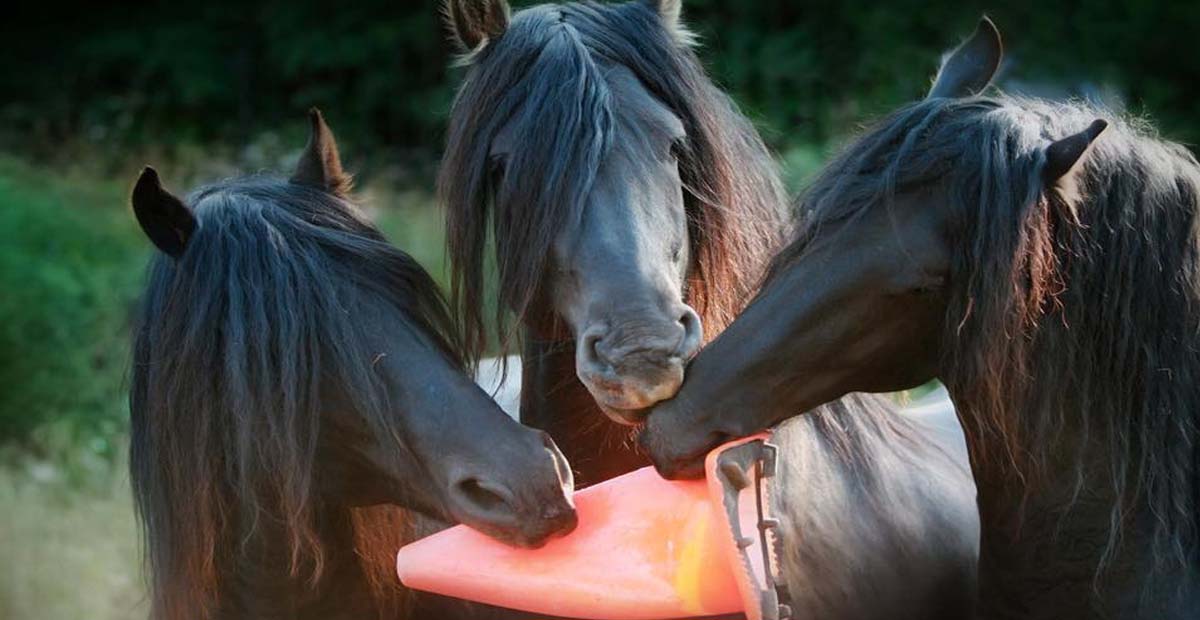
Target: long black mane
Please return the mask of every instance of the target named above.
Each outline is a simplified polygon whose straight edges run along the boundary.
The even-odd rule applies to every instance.
[[[436,285],[410,257],[388,244],[355,206],[324,191],[269,177],[250,177],[204,187],[189,198],[200,224],[178,262],[160,254],[153,262],[136,329],[131,400],[132,426],[131,471],[136,502],[143,524],[154,595],[154,617],[208,617],[221,607],[222,583],[257,532],[281,533],[292,576],[318,582],[328,553],[318,533],[316,461],[322,402],[333,388],[349,400],[378,436],[395,437],[400,433],[373,365],[372,343],[353,312],[363,304],[390,305],[396,317],[427,333],[447,358],[462,366],[461,344]],[[395,537],[404,531],[404,515],[395,509],[353,516],[364,571],[380,598],[398,598],[392,570]],[[380,610],[397,601],[381,600]]]
[[[1147,519],[1154,532],[1154,556],[1159,564],[1178,565],[1200,560],[1200,281],[1200,165],[1185,147],[1159,140],[1146,125],[1079,103],[1057,103],[999,96],[961,99],[935,98],[906,106],[878,124],[829,166],[802,198],[802,227],[797,241],[776,259],[772,274],[804,255],[809,241],[873,207],[887,208],[896,193],[944,184],[956,218],[943,378],[954,393],[968,431],[981,439],[976,447],[1004,446],[972,453],[973,460],[1020,475],[1035,490],[1049,464],[1071,459],[1077,498],[1087,488],[1112,495],[1110,555],[1133,519]],[[1073,189],[1045,192],[1041,174],[1047,144],[1082,130],[1097,118],[1107,119],[1110,128],[1095,142]],[[1065,440],[1106,457],[1085,459],[1082,448],[1065,456],[1052,451]]]
[[[464,332],[468,352],[477,357],[485,350],[488,319],[484,315],[486,255],[489,237],[495,244],[499,304],[495,321],[505,335],[506,313],[512,311],[518,320],[529,317],[554,237],[578,217],[603,157],[611,145],[615,110],[606,75],[611,66],[626,66],[648,90],[682,120],[689,139],[678,160],[686,194],[694,263],[689,281],[689,302],[696,308],[710,337],[718,333],[744,305],[769,257],[786,236],[785,199],[772,159],[752,126],[707,76],[691,48],[664,27],[658,15],[642,1],[616,5],[585,2],[534,7],[519,12],[503,35],[466,60],[472,66],[454,104],[445,159],[439,179],[439,192],[448,214],[449,252],[453,267],[452,298]],[[490,154],[494,138],[507,126],[520,141],[507,160],[503,184]]]

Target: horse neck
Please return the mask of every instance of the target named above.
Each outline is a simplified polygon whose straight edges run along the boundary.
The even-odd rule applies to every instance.
[[[522,355],[521,422],[549,433],[575,471],[577,486],[584,487],[634,470],[649,464],[648,459],[637,451],[629,430],[608,420],[577,376],[575,369],[575,345],[571,340],[546,341],[538,339],[527,330]]]
[[[370,618],[376,615],[371,592],[354,551],[354,531],[347,508],[336,507],[322,510],[318,518],[318,532],[325,555],[322,575],[316,584],[291,574],[289,546],[287,535],[264,518],[258,520],[254,534],[243,542],[238,533],[222,543],[229,549],[243,549],[223,571],[224,583],[220,584],[221,600],[218,618]]]
[[[981,524],[980,565],[980,609],[988,610],[991,618],[1094,618],[1099,612],[1111,617],[1191,618],[1200,605],[1200,566],[1192,565],[1193,576],[1181,592],[1155,576],[1153,550],[1153,515],[1143,506],[1130,515],[1114,553],[1105,557],[1112,531],[1111,510],[1118,497],[1108,484],[1093,484],[1079,490],[1076,485],[1079,470],[1094,476],[1110,467],[1110,456],[1099,440],[1081,446],[1073,429],[1065,429],[1061,442],[1047,452],[1060,456],[1047,462],[1035,482],[1017,473],[1011,465],[978,458],[981,453],[996,454],[1006,447],[969,415],[969,406],[953,388],[950,393],[959,407],[972,459]],[[1081,470],[1072,456],[1082,450],[1085,456]]]

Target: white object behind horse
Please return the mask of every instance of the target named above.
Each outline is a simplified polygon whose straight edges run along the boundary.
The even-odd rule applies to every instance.
[[[939,445],[970,471],[966,443],[953,403],[944,387],[940,387],[902,409],[902,414],[911,417],[930,429]],[[488,358],[481,361],[476,376],[476,382],[485,389],[508,415],[519,420],[521,377],[522,366],[520,357],[515,355],[507,357],[507,377],[502,372],[503,358]]]
[[[514,355],[505,358],[486,358],[480,361],[475,378],[477,384],[487,391],[502,409],[511,417],[519,421],[520,398],[522,365],[520,356]],[[503,365],[507,358],[507,377],[503,373]]]

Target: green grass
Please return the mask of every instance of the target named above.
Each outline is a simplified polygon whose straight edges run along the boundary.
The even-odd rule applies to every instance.
[[[444,242],[445,233],[443,220],[428,192],[417,190],[395,192],[382,188],[369,186],[360,194],[360,199],[375,222],[392,243],[409,254],[426,269],[445,291],[448,287],[448,268]]]
[[[119,619],[145,617],[136,526],[125,470],[123,437],[127,426],[126,385],[129,315],[149,252],[124,204],[125,184],[60,170],[38,169],[0,154],[0,292],[0,425],[0,618],[16,620]]]
[[[128,356],[128,318],[139,284],[147,251],[128,212],[121,207],[126,189],[121,183],[77,179],[34,168],[0,156],[0,292],[0,386],[0,440],[40,441],[35,435],[49,423],[70,425],[89,441],[92,447],[112,456],[112,448],[106,443],[122,431],[125,412],[123,382]]]
[[[0,468],[0,553],[0,618],[13,620],[120,620],[146,617],[146,598],[139,567],[140,547],[124,465],[101,463],[84,480],[67,469],[80,464],[60,463],[25,456],[14,458],[10,456]],[[94,459],[84,449],[82,459]]]

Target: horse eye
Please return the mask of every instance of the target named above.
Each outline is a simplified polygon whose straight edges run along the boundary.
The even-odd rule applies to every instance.
[[[938,293],[945,289],[948,283],[948,277],[944,274],[927,274],[922,280],[914,289],[915,293],[923,295]]]

